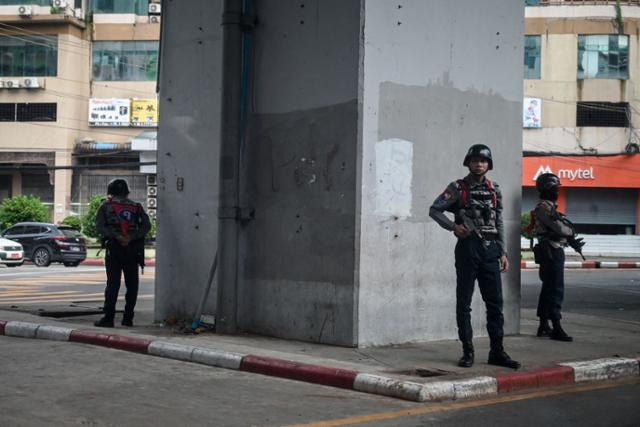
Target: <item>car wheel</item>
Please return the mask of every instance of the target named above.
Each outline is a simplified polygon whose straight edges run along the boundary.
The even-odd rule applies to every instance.
[[[67,267],[77,267],[79,264],[79,262],[63,262],[63,265]]]
[[[51,263],[51,255],[48,249],[44,247],[40,247],[34,251],[32,259],[34,264],[39,267],[48,267]]]

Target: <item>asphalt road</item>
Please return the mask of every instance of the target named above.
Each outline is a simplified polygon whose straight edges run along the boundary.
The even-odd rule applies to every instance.
[[[637,397],[640,393],[640,378],[631,383],[593,384],[519,394],[502,395],[491,399],[421,404],[407,402],[395,399],[241,372],[221,369],[74,343],[65,343],[0,336],[0,359],[2,363],[2,380],[0,384],[0,425],[13,426],[53,425],[58,426],[175,426],[279,426],[302,425],[319,426],[342,425],[383,426],[501,426],[636,426],[640,424],[640,408],[637,404]]]

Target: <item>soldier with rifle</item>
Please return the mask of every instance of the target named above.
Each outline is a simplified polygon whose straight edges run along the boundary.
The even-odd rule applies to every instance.
[[[574,339],[563,330],[561,323],[561,309],[564,296],[564,268],[565,258],[564,247],[570,246],[585,259],[582,253],[583,239],[577,238],[574,225],[557,208],[556,202],[559,194],[560,180],[557,176],[551,173],[543,173],[536,180],[536,187],[540,195],[540,199],[535,209],[531,214],[530,228],[538,241],[534,248],[535,262],[539,264],[539,277],[542,282],[542,287],[538,301],[537,314],[540,323],[537,332],[537,337],[548,337],[554,340],[570,342]]]
[[[108,199],[100,205],[96,217],[96,227],[103,240],[106,251],[105,263],[107,276],[107,283],[105,291],[104,316],[93,324],[99,327],[113,327],[116,308],[116,303],[123,273],[126,289],[124,314],[121,322],[123,326],[132,326],[139,285],[138,265],[144,266],[144,239],[150,228],[150,221],[142,206],[128,198],[129,191],[127,182],[123,179],[116,179],[109,183],[107,189]]]
[[[441,227],[454,233],[458,240],[455,249],[455,262],[457,283],[456,290],[456,315],[459,339],[462,343],[463,353],[458,363],[460,367],[472,367],[474,360],[473,333],[471,323],[471,302],[476,280],[486,306],[487,328],[490,340],[489,364],[518,369],[521,364],[511,358],[503,349],[503,303],[501,279],[501,273],[507,271],[509,265],[506,254],[504,226],[502,215],[502,195],[498,184],[488,179],[485,174],[493,168],[492,153],[487,145],[478,144],[471,146],[463,162],[470,172],[466,177],[450,183],[443,193],[433,202],[429,214]],[[454,213],[454,221],[450,220],[444,212]]]

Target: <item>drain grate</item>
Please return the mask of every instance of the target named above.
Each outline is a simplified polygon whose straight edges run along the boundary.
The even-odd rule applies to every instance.
[[[415,376],[428,378],[429,377],[437,377],[447,375],[451,373],[451,372],[439,369],[414,368],[416,369],[409,369],[393,371],[386,371],[389,373],[410,376]]]

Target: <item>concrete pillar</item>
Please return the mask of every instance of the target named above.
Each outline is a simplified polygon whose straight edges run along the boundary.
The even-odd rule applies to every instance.
[[[57,223],[63,220],[69,214],[71,199],[71,193],[72,171],[67,169],[59,169],[55,171],[54,180],[54,193],[53,222]],[[70,166],[72,163],[71,153],[57,151],[55,155],[55,166]]]

